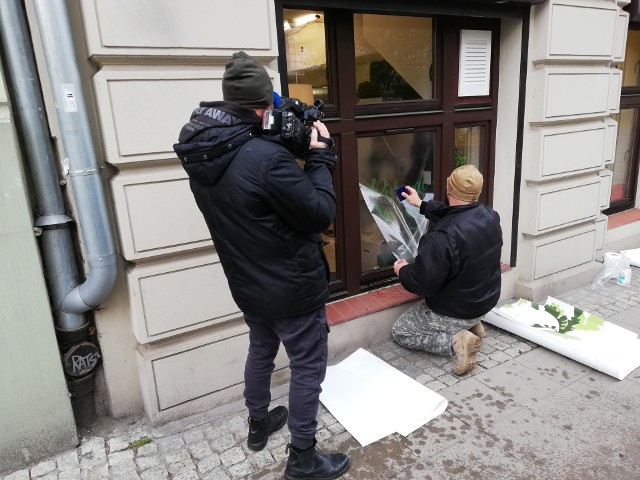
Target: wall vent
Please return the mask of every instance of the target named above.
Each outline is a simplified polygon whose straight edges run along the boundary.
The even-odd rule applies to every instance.
[[[458,97],[481,96],[489,96],[490,88],[491,44],[491,31],[473,30],[461,30],[460,35],[460,54],[458,92]]]

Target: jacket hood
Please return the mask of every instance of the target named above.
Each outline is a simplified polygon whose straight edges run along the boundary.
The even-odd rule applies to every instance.
[[[193,111],[189,122],[183,126],[179,135],[179,143],[174,144],[173,148],[190,178],[204,185],[214,185],[223,174],[233,159],[239,148],[258,134],[261,129],[261,118],[252,110],[230,102],[201,102],[199,106]]]

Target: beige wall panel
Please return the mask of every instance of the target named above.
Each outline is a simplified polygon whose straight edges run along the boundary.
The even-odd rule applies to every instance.
[[[244,366],[248,349],[248,330],[243,320],[238,320],[205,333],[190,336],[174,342],[163,342],[156,347],[152,344],[140,347],[138,354],[139,366],[144,370],[141,374],[145,400],[145,410],[152,419],[161,412],[178,407],[188,411],[188,403],[208,396],[212,397],[210,408],[216,403],[213,398],[215,394],[241,384],[244,380]],[[275,361],[277,371],[288,366],[288,359],[282,347]]]
[[[572,180],[560,182],[549,185],[528,185],[523,194],[523,201],[538,214],[528,215],[523,222],[523,233],[535,235],[577,224],[596,218],[599,214],[600,178],[597,174]]]
[[[613,61],[616,62],[623,62],[625,56],[627,35],[629,20],[629,13],[620,10],[617,17]]]
[[[108,56],[158,56],[228,56],[241,48],[250,54],[271,57],[277,56],[277,41],[275,25],[275,9],[273,0],[237,0],[230,2],[203,0],[191,0],[183,2],[171,0],[138,1],[124,0],[82,0],[81,5],[86,26],[90,54],[100,61],[109,61]]]
[[[596,235],[596,227],[592,222],[578,227],[563,230],[538,237],[526,237],[522,242],[520,267],[521,278],[526,281],[532,281],[591,262],[594,258]]]
[[[617,9],[610,3],[601,2],[589,4],[585,2],[554,2],[551,6],[551,19],[549,45],[549,56],[554,57],[560,56],[609,57],[613,55],[617,17]]]
[[[182,68],[141,68],[131,69],[111,66],[104,68],[94,76],[93,81],[98,103],[99,118],[106,160],[120,168],[125,167],[132,162],[149,162],[154,160],[177,159],[172,147],[177,141],[180,130],[200,101],[222,100],[221,78],[224,72],[224,66],[209,68],[198,67]],[[273,79],[275,73],[268,68],[267,70]]]
[[[181,166],[142,170],[126,171],[114,177],[111,182],[111,187],[117,215],[117,224],[121,250],[121,254],[128,260],[134,260],[171,253],[186,251],[207,246],[212,244],[206,224],[196,204],[188,184],[187,176]]]
[[[569,237],[560,241],[550,243],[539,246],[536,250],[534,279],[538,279],[558,272],[591,262],[594,258],[596,232],[595,227],[592,231]]]
[[[607,146],[607,125],[600,121],[594,121],[576,124],[535,128],[529,131],[531,136],[529,155],[530,161],[526,162],[527,168],[526,179],[538,181],[556,178],[564,175],[582,173],[600,170],[604,164],[604,151]]]
[[[619,112],[620,104],[620,99],[622,83],[622,71],[613,67],[611,70],[611,75],[609,87],[609,113],[611,114]]]
[[[223,271],[217,255],[209,253],[150,264],[137,265],[127,272],[132,309],[131,315],[134,333],[138,341],[143,344],[226,321],[242,315],[232,297]]]
[[[618,19],[618,8],[613,3],[597,0],[550,0],[534,8],[533,23],[535,31],[532,37],[532,58],[534,62],[540,61],[569,60],[612,60],[617,37],[616,30]]]
[[[608,223],[608,216],[604,215],[600,215],[598,219],[595,222],[596,230],[596,234],[595,247],[597,251],[604,249],[605,245],[605,239]]]
[[[601,209],[605,209],[609,207],[610,203],[611,190],[613,181],[613,172],[608,169],[604,169],[599,172],[600,181],[599,198],[599,205]]]
[[[604,163],[605,165],[613,163],[615,158],[615,151],[618,125],[616,121],[611,118],[607,117],[602,120],[606,126],[606,132],[604,154]]]
[[[601,72],[594,72],[574,73],[550,72],[547,81],[547,95],[545,101],[545,120],[557,118],[604,114],[608,112],[606,94],[609,90],[609,81],[611,77],[606,69]]]
[[[613,69],[595,66],[556,66],[538,65],[529,72],[527,95],[530,108],[530,116],[529,121],[534,124],[553,121],[590,119],[601,118],[610,114],[610,91]]]

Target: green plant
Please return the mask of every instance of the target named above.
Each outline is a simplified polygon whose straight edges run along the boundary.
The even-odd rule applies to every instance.
[[[544,310],[555,318],[558,323],[558,328],[554,325],[551,326],[547,325],[533,324],[532,326],[536,328],[549,328],[558,332],[559,333],[567,333],[577,328],[580,323],[586,321],[584,311],[574,306],[573,316],[571,318],[567,317],[561,309],[559,305],[555,304],[544,305]],[[530,305],[537,310],[539,308],[539,304],[533,303]],[[590,329],[598,329],[596,328],[587,328]]]
[[[384,93],[382,86],[378,83],[373,81],[364,81],[357,85],[357,98],[375,98],[382,97]]]
[[[465,154],[461,152],[456,149],[454,155],[454,167],[457,168],[467,163],[467,159]]]
[[[153,441],[147,436],[143,436],[133,441],[129,444],[129,448],[138,448],[144,445],[151,443]]]

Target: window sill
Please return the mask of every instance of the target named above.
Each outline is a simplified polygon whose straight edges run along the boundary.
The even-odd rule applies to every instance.
[[[400,283],[392,286],[384,288],[353,297],[327,304],[327,313],[328,323],[330,326],[346,322],[365,315],[375,313],[386,309],[395,306],[418,299],[419,297],[405,290]]]
[[[328,324],[331,326],[349,321],[363,316],[381,311],[391,307],[419,299],[420,297],[413,294],[407,291],[399,283],[394,285],[353,297],[348,298],[330,303],[326,305]],[[501,272],[504,273],[512,269],[508,265],[501,263]]]
[[[633,208],[625,211],[614,214],[608,216],[608,225],[607,229],[609,230],[629,224],[640,220],[640,208]]]

